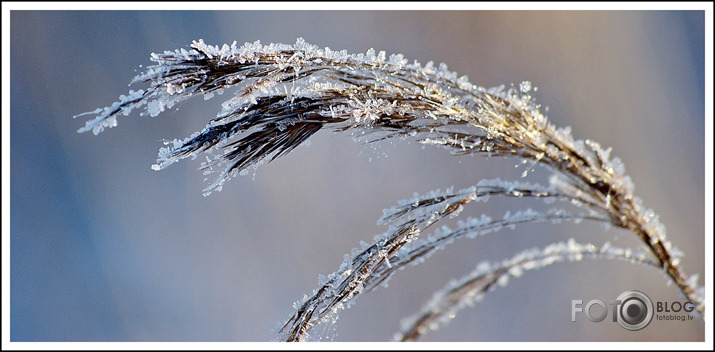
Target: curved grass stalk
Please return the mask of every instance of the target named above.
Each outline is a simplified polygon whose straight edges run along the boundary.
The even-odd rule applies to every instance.
[[[234,96],[224,102],[222,111],[201,130],[184,139],[174,139],[161,149],[153,169],[160,170],[182,159],[204,154],[208,160],[200,166],[206,175],[216,175],[204,191],[205,195],[221,190],[225,182],[233,176],[285,155],[321,129],[351,133],[356,140],[372,143],[392,138],[413,138],[425,144],[441,146],[456,154],[478,154],[486,156],[515,156],[546,167],[553,172],[550,190],[598,214],[612,225],[633,232],[655,258],[656,262],[701,314],[705,311],[704,300],[695,275],[688,277],[679,266],[680,257],[666,237],[666,231],[655,212],[645,207],[633,193],[633,185],[619,159],[610,157],[610,152],[591,140],[574,140],[568,128],[555,128],[531,98],[531,84],[525,81],[517,87],[484,88],[470,83],[466,76],[459,77],[444,65],[410,63],[401,55],[390,55],[370,49],[365,55],[316,47],[299,38],[294,45],[253,43],[211,46],[200,40],[191,44],[191,50],[180,49],[150,56],[155,63],[136,77],[133,83],[147,82],[148,88],[130,92],[108,107],[76,116],[95,115],[78,132],[92,131],[96,134],[117,124],[117,115],[129,115],[135,108],[152,117],[184,100],[198,95],[208,99],[230,88],[235,89]],[[367,280],[403,246],[411,241],[425,228],[448,214],[458,213],[461,206],[472,199],[457,197],[456,203],[449,199],[422,200],[412,209],[402,208],[407,212],[445,202],[453,206],[436,211],[426,211],[427,218],[416,217],[387,232],[393,233],[353,258],[359,259],[340,270],[350,277],[333,277],[340,293],[328,306],[304,304],[288,323],[301,325],[283,336],[299,341],[314,322],[316,312],[334,308],[334,304],[348,302],[362,286],[349,284]]]
[[[569,241],[554,243],[542,249],[536,248],[526,250],[500,263],[483,262],[477,265],[475,270],[461,278],[451,282],[441,290],[435,293],[430,301],[416,314],[404,320],[402,330],[395,335],[394,339],[398,341],[416,341],[428,331],[435,330],[441,325],[445,324],[461,310],[482,300],[484,295],[499,286],[503,287],[507,285],[510,277],[518,278],[526,271],[538,269],[557,263],[580,261],[585,258],[617,260],[624,260],[633,263],[658,268],[658,263],[647,258],[646,254],[616,247],[604,246],[599,249],[591,244],[580,244],[571,239]]]
[[[377,236],[371,245],[364,244],[362,248],[353,250],[352,255],[347,255],[339,270],[328,276],[326,281],[310,295],[294,305],[296,310],[278,331],[279,339],[285,341],[301,341],[309,339],[309,331],[319,324],[334,322],[340,310],[350,306],[361,293],[366,292],[385,282],[398,270],[412,264],[418,264],[435,252],[454,240],[465,236],[474,237],[523,223],[559,220],[571,220],[580,221],[584,219],[602,221],[608,221],[606,217],[594,215],[574,214],[559,210],[553,210],[546,214],[529,211],[507,214],[501,219],[493,220],[483,215],[480,219],[471,219],[461,223],[459,229],[451,231],[446,228],[425,240],[418,238],[424,229],[447,216],[457,214],[467,204],[474,201],[485,201],[491,196],[557,198],[559,194],[550,192],[542,186],[523,183],[506,183],[496,180],[480,182],[480,185],[455,192],[436,192],[401,202],[400,206],[387,210],[379,222],[391,224],[390,230]]]

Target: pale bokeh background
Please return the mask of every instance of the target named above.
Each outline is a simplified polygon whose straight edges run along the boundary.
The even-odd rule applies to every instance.
[[[153,52],[177,49],[200,37],[210,44],[253,41],[293,43],[299,35],[316,45],[362,53],[372,47],[420,61],[444,62],[477,85],[492,86],[530,80],[539,88],[535,95],[555,124],[572,126],[575,136],[601,142],[622,158],[644,203],[659,213],[672,241],[686,253],[684,272],[704,274],[704,13],[672,11],[596,12],[408,11],[231,11],[171,12],[13,11],[11,15],[11,339],[15,341],[271,341],[271,329],[291,313],[293,302],[316,287],[318,275],[333,272],[352,248],[386,229],[375,224],[383,209],[414,193],[449,187],[465,188],[484,178],[519,179],[523,168],[514,168],[517,160],[449,156],[444,150],[405,143],[382,146],[377,152],[352,141],[349,136],[318,133],[309,147],[303,147],[247,176],[233,179],[219,192],[205,198],[199,160],[187,160],[158,173],[150,169],[163,139],[182,138],[203,127],[217,111],[222,97],[188,102],[156,118],[132,116],[119,119],[119,126],[96,136],[74,132],[85,123],[71,116],[113,103]],[[642,290],[657,302],[681,299],[659,272],[625,263],[584,261],[576,264],[559,264],[528,274],[489,294],[483,302],[460,313],[450,324],[425,336],[424,341],[703,341],[705,327],[699,322],[674,323],[654,320],[645,330],[630,333],[608,319],[598,324],[582,319],[570,322],[571,299],[609,301],[628,289]],[[471,271],[480,260],[500,260],[525,248],[571,238],[599,244],[615,235],[615,245],[634,245],[632,234],[586,223],[579,225],[532,224],[473,240],[458,241],[425,263],[397,273],[388,286],[360,297],[327,334],[339,341],[384,341],[391,338],[403,317],[412,314],[446,281]],[[462,216],[484,212],[496,216],[528,206],[544,209],[543,203],[495,200],[470,207]],[[537,170],[534,180],[545,180],[544,170]]]

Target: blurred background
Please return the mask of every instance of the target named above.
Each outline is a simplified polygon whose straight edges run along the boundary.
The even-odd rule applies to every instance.
[[[118,119],[119,126],[98,135],[75,133],[86,121],[71,116],[109,105],[128,90],[127,84],[149,63],[149,53],[186,47],[199,38],[210,44],[252,41],[294,43],[298,36],[315,45],[361,53],[370,48],[403,54],[410,60],[442,62],[477,85],[492,86],[530,81],[539,89],[534,95],[556,126],[572,126],[574,137],[598,141],[623,160],[645,205],[659,214],[672,240],[685,254],[683,271],[704,274],[704,47],[705,15],[700,11],[125,11],[11,11],[11,63],[11,205],[11,341],[270,341],[275,327],[292,313],[292,303],[317,287],[318,275],[334,272],[348,252],[387,228],[375,225],[383,210],[412,195],[436,189],[469,187],[484,178],[520,179],[524,167],[514,159],[451,156],[444,150],[406,142],[370,147],[355,142],[348,136],[321,132],[306,145],[246,176],[234,178],[221,191],[204,198],[200,160],[186,160],[158,173],[150,168],[164,139],[186,138],[218,113],[224,94],[209,101],[191,100],[155,118],[134,115]],[[640,290],[656,301],[683,300],[659,271],[622,262],[586,261],[570,264],[558,264],[529,273],[488,294],[482,302],[460,312],[448,325],[425,335],[423,341],[703,341],[704,325],[699,321],[679,322],[653,320],[647,328],[631,333],[609,319],[595,324],[582,317],[571,322],[571,299],[611,301],[626,290]],[[570,238],[584,242],[641,248],[628,232],[586,224],[530,224],[475,239],[460,239],[422,264],[399,271],[385,287],[361,296],[333,325],[317,330],[314,337],[342,341],[387,341],[399,329],[401,319],[412,314],[449,280],[470,272],[480,261],[500,261],[524,249]],[[459,218],[484,213],[500,218],[506,210],[549,209],[541,202],[494,199],[470,206]],[[545,183],[549,173],[537,168],[529,180]]]

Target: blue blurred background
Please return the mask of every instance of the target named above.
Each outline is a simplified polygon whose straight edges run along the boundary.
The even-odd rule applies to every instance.
[[[253,41],[293,43],[299,36],[316,45],[362,53],[370,48],[404,54],[409,60],[444,62],[477,85],[492,86],[530,80],[538,89],[535,95],[555,125],[572,127],[575,137],[596,140],[622,158],[646,206],[653,208],[667,227],[670,239],[685,252],[684,272],[704,274],[704,13],[695,11],[544,11],[11,11],[11,26],[11,209],[11,341],[265,341],[273,339],[272,328],[292,313],[292,303],[316,288],[318,275],[335,271],[349,250],[386,229],[374,224],[384,209],[415,193],[448,187],[465,188],[484,178],[518,179],[525,168],[512,159],[449,156],[444,150],[404,142],[372,148],[353,142],[349,136],[318,133],[311,143],[249,175],[230,180],[222,191],[205,198],[199,160],[187,160],[158,173],[150,169],[162,140],[185,137],[198,130],[219,111],[222,98],[190,101],[155,118],[132,116],[119,119],[119,126],[97,136],[75,133],[85,122],[71,116],[113,103],[154,52],[178,49],[202,37],[209,44]],[[487,295],[483,302],[463,311],[446,326],[425,336],[424,341],[703,341],[704,325],[696,321],[676,323],[654,320],[646,329],[632,333],[613,323],[570,322],[571,299],[614,299],[623,291],[637,289],[662,302],[682,299],[660,272],[622,262],[586,261],[532,271]],[[639,246],[630,233],[587,224],[531,224],[472,240],[458,241],[423,264],[400,271],[386,287],[360,297],[324,334],[339,341],[384,341],[443,284],[472,270],[482,260],[498,261],[523,249],[571,238],[600,245],[611,237],[614,245]],[[544,210],[544,204],[496,200],[469,207],[463,216],[485,213],[496,216],[528,206]],[[537,169],[533,179],[543,181],[549,174]]]

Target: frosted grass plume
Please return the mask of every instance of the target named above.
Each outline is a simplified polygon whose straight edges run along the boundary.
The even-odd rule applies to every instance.
[[[655,266],[662,269],[701,315],[705,312],[703,289],[697,285],[697,275],[687,276],[678,266],[684,255],[667,240],[665,228],[654,211],[645,207],[633,193],[633,184],[619,158],[610,157],[611,150],[593,141],[573,139],[569,128],[558,128],[551,124],[531,95],[532,83],[524,82],[517,86],[486,88],[472,84],[466,76],[459,76],[442,64],[410,62],[399,54],[390,55],[370,49],[365,53],[353,54],[310,45],[300,38],[293,45],[252,43],[211,46],[201,40],[193,42],[190,50],[181,49],[150,54],[154,63],[131,82],[148,84],[147,88],[129,92],[110,106],[75,116],[93,115],[79,131],[98,133],[117,124],[117,117],[128,115],[136,109],[143,115],[155,116],[194,95],[209,99],[230,88],[236,92],[222,104],[222,110],[201,130],[185,138],[166,142],[152,168],[159,171],[183,159],[204,155],[206,159],[201,165],[208,182],[204,195],[221,190],[227,180],[287,154],[322,129],[349,134],[356,140],[367,143],[398,139],[409,139],[444,148],[456,155],[513,156],[545,167],[553,172],[548,186],[497,180],[482,181],[471,188],[455,192],[449,190],[416,197],[386,211],[381,222],[390,226],[388,231],[348,255],[339,270],[327,277],[317,290],[296,305],[296,310],[278,331],[279,340],[306,340],[310,329],[319,323],[333,319],[361,293],[388,279],[397,268],[424,260],[432,252],[459,237],[471,237],[521,223],[565,219],[574,221],[593,220],[630,231],[637,236],[654,259]],[[526,210],[505,214],[503,219],[470,219],[460,223],[458,229],[442,229],[426,239],[419,238],[423,231],[446,216],[455,216],[472,201],[486,201],[490,196],[521,197],[539,197],[575,206],[577,213],[555,208],[545,212]]]

